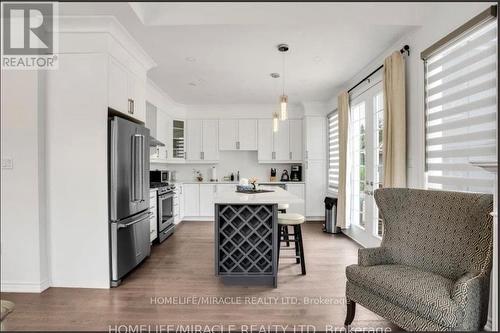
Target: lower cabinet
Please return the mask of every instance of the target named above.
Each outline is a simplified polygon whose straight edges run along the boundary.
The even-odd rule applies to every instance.
[[[324,204],[326,176],[326,167],[325,160],[308,160],[305,164],[305,182],[306,186],[305,191],[306,213],[306,217],[321,220],[324,216],[325,213],[324,208]]]
[[[200,206],[200,184],[183,184],[184,200],[184,213],[186,217],[192,217],[199,216]]]
[[[218,192],[231,191],[235,190],[235,184],[217,184],[203,183],[201,184],[182,184],[183,189],[182,190],[183,194],[179,198],[184,201],[183,205],[184,211],[183,217],[190,218],[200,218],[204,219],[214,217],[214,200],[215,196]],[[180,208],[182,209],[182,203]]]
[[[217,185],[213,184],[200,184],[199,187],[200,187],[199,194],[200,199],[199,212],[199,216],[204,217],[214,217],[214,198],[217,191]]]
[[[305,185],[303,184],[291,184],[289,183],[285,186],[287,186],[287,191],[288,191],[292,194],[303,200],[305,200]],[[287,213],[297,213],[305,216],[305,203],[303,202],[301,203],[291,203],[288,209],[287,208]]]

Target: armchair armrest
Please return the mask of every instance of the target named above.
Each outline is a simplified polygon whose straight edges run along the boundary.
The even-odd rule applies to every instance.
[[[384,247],[376,247],[374,248],[363,248],[358,250],[358,265],[363,266],[370,266],[388,264],[390,263],[390,258],[388,249]]]
[[[464,323],[468,323],[471,327],[464,327],[466,330],[475,327],[482,327],[486,323],[488,310],[489,288],[489,276],[483,272],[478,273],[466,273],[457,280],[456,280],[451,292],[451,298],[459,304],[463,310],[465,316]]]

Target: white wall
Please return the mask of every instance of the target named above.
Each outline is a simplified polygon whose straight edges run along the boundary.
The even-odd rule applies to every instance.
[[[46,244],[45,187],[45,153],[44,133],[43,84],[39,84],[39,74],[34,71],[2,71],[1,94],[1,147],[2,159],[10,157],[13,161],[13,169],[1,169],[1,288],[3,292],[12,291],[41,292],[49,286]]]
[[[421,188],[425,185],[424,151],[424,69],[423,62],[420,58],[420,53],[435,42],[490,6],[493,3],[474,3],[436,3],[423,14],[425,19],[423,25],[414,29],[381,54],[375,57],[373,61],[362,69],[334,93],[331,100],[327,104],[327,109],[333,110],[337,104],[337,96],[342,90],[349,89],[372,71],[383,63],[385,57],[389,56],[393,51],[398,50],[405,44],[410,45],[410,56],[406,58],[406,70],[407,118],[407,181],[409,187]]]
[[[47,102],[47,185],[50,190],[48,198],[48,212],[52,281],[51,286],[66,287],[109,288],[108,196],[107,161],[107,54],[60,54],[59,59],[59,69],[48,73],[46,86],[49,92]]]
[[[286,168],[290,174],[290,164],[258,164],[257,151],[219,151],[219,164],[189,164],[185,165],[177,164],[151,164],[150,169],[167,170],[175,170],[178,181],[193,181],[193,169],[199,170],[202,173],[205,180],[209,180],[212,166],[216,166],[217,176],[220,182],[224,176],[229,175],[233,172],[236,180],[236,174],[239,169],[241,178],[258,177],[260,182],[269,181],[270,173],[270,168],[276,168],[278,180],[282,171]]]

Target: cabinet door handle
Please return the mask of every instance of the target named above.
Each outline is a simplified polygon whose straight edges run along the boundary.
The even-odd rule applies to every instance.
[[[308,152],[306,149],[305,156],[307,160],[308,157]]]
[[[203,159],[202,152],[200,152],[200,160],[202,160]]]
[[[165,158],[168,159],[168,150],[166,150],[165,153]]]
[[[289,159],[292,160],[292,152],[289,152]]]
[[[236,149],[238,149],[239,151],[240,147],[240,143],[238,140],[236,143]]]

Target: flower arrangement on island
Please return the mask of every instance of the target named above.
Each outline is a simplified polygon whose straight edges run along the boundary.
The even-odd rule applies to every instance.
[[[257,177],[253,177],[248,180],[249,184],[251,184],[253,186],[253,190],[256,190],[257,189],[257,185],[258,179]]]

